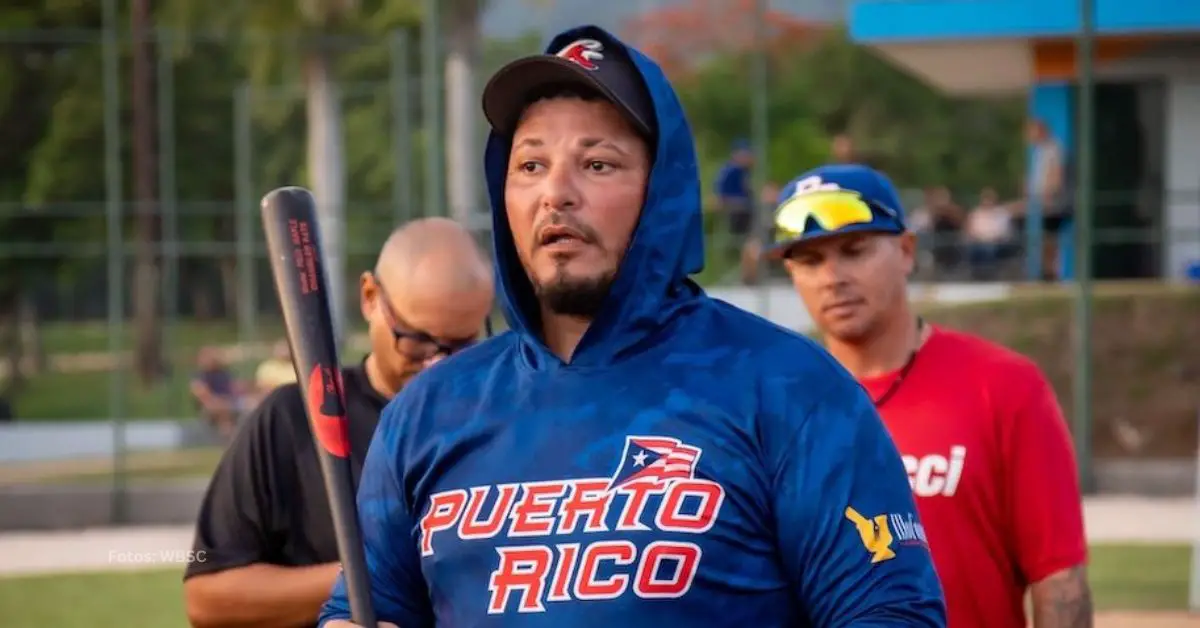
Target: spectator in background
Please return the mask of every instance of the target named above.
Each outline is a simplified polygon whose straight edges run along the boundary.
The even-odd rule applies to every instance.
[[[934,263],[943,270],[953,271],[962,263],[961,238],[965,217],[964,209],[955,202],[949,188],[945,186],[936,186],[926,189],[925,206],[928,212],[931,231]]]
[[[931,193],[931,187],[924,190],[923,204],[915,208],[910,214],[907,219],[909,231],[913,234],[917,245],[915,267],[914,273],[927,268],[936,268],[934,257],[936,240],[933,231],[933,216],[929,201]]]
[[[11,422],[15,420],[15,415],[12,404],[9,400],[7,395],[0,395],[0,423]]]
[[[1067,179],[1068,172],[1064,150],[1050,132],[1044,121],[1035,118],[1028,123],[1026,131],[1028,140],[1033,148],[1031,180],[1028,191],[1032,198],[1027,200],[1024,206],[1026,212],[1030,201],[1035,201],[1040,204],[1044,234],[1042,250],[1043,279],[1052,281],[1059,277],[1058,258],[1058,236],[1065,222],[1073,214]]]
[[[965,217],[965,211],[954,199],[952,194],[947,186],[936,186],[930,190],[929,203],[932,210],[933,228],[935,232],[958,233],[962,228]]]
[[[848,133],[843,132],[834,136],[831,143],[830,157],[830,163],[843,164],[860,164],[876,168],[880,168],[885,161],[884,156],[880,154],[873,154],[859,148]]]
[[[272,355],[261,363],[256,370],[255,379],[256,394],[262,399],[273,390],[282,385],[296,382],[295,368],[291,360],[290,348],[286,339],[281,339],[274,344]]]
[[[749,278],[748,283],[757,283],[759,276],[759,263],[763,250],[762,238],[760,234],[753,234],[747,241],[742,253],[743,279]],[[772,182],[766,182],[760,194],[760,205],[767,208],[774,207],[777,202],[780,191],[779,184]]]
[[[722,167],[716,176],[715,187],[719,211],[728,219],[728,228],[738,245],[740,254],[742,278],[744,283],[751,284],[756,280],[756,262],[746,263],[754,246],[754,213],[756,209],[752,188],[751,169],[754,163],[754,155],[748,142],[740,138],[735,143],[730,158]]]
[[[852,139],[848,134],[842,133],[835,136],[832,141],[831,150],[832,162],[846,164],[858,162],[858,157]]]
[[[995,190],[989,187],[981,191],[979,204],[968,214],[964,230],[968,259],[973,276],[977,278],[993,276],[1005,245],[1012,239],[1012,219],[1008,209],[999,203]]]
[[[199,407],[203,417],[215,427],[222,438],[229,439],[232,435],[238,419],[249,404],[246,386],[236,378],[225,363],[221,354],[215,347],[202,347],[197,354],[197,370],[191,381],[190,390]]]
[[[923,197],[923,204],[912,211],[909,220],[909,230],[914,233],[921,234],[927,234],[932,233],[933,227],[933,219],[932,208],[929,203],[932,194],[930,188],[926,188]]]

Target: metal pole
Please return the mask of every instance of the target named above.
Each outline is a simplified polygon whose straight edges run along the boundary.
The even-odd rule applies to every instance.
[[[444,119],[442,85],[440,6],[439,0],[423,0],[422,42],[423,104],[424,129],[426,134],[424,206],[420,215],[443,215],[445,206],[444,200],[445,188],[444,180],[445,146]]]
[[[118,11],[116,0],[104,0],[102,5],[103,19],[103,57],[105,164],[108,298],[107,316],[108,334],[108,350],[117,360],[109,372],[109,417],[113,427],[112,435],[113,458],[112,516],[115,524],[126,521],[125,432],[123,334],[124,302],[124,255],[122,203],[121,119],[120,51],[118,37]]]
[[[253,226],[254,206],[253,174],[251,170],[252,150],[252,107],[253,95],[250,83],[244,83],[235,90],[234,103],[235,193],[237,200],[235,228],[236,234],[236,251],[238,267],[238,339],[242,346],[251,341],[254,333],[254,304],[253,300],[254,252]]]
[[[179,257],[177,188],[175,172],[175,100],[173,55],[170,33],[161,29],[156,29],[157,53],[157,95],[159,175],[159,200],[162,213],[162,255],[165,265],[162,281],[163,309],[165,320],[164,336],[165,354],[170,364],[178,321]],[[172,368],[169,377],[176,378],[176,371]],[[172,410],[177,401],[172,399]]]
[[[1078,101],[1078,150],[1076,162],[1078,169],[1075,218],[1078,237],[1076,245],[1076,267],[1077,285],[1075,311],[1075,376],[1073,380],[1073,424],[1080,479],[1084,492],[1090,492],[1093,485],[1091,451],[1091,439],[1092,299],[1091,262],[1092,258],[1093,190],[1094,83],[1093,68],[1094,28],[1094,0],[1080,0],[1080,30],[1077,47],[1079,72]]]
[[[753,186],[751,204],[754,210],[753,233],[765,247],[770,222],[769,207],[764,204],[761,197],[767,181],[769,132],[768,127],[768,61],[766,22],[767,0],[754,0],[754,30],[757,44],[752,63],[752,139],[754,150]],[[766,284],[757,289],[758,301],[757,312],[761,317],[769,318],[769,292]],[[767,269],[760,255],[756,262],[760,282],[766,283],[763,276]]]
[[[391,61],[389,78],[391,98],[393,178],[392,198],[394,223],[398,224],[404,220],[406,216],[412,216],[416,207],[416,200],[412,177],[412,149],[411,106],[409,57],[409,43],[407,31],[402,30],[392,31],[389,43]]]
[[[1200,612],[1200,440],[1198,440],[1195,460],[1196,464],[1194,494],[1195,493],[1193,506],[1196,511],[1192,519],[1192,555],[1189,594],[1189,609],[1194,612]],[[1200,410],[1198,410],[1196,420],[1200,427]]]

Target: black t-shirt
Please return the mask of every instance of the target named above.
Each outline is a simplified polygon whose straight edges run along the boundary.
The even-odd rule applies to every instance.
[[[198,558],[187,565],[184,578],[260,563],[288,566],[306,566],[338,561],[338,554],[330,509],[309,422],[297,384],[279,386],[261,403],[238,430],[214,473],[200,508],[194,542]],[[371,387],[362,364],[352,368],[343,368],[353,476],[357,485],[364,459],[381,412],[388,400]]]

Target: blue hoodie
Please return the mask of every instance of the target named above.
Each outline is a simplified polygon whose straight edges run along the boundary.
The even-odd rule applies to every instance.
[[[533,292],[518,259],[502,202],[509,147],[506,137],[490,136],[484,158],[493,212],[498,281],[511,330],[446,360],[414,379],[385,409],[365,463],[358,505],[376,615],[405,628],[488,626],[553,627],[605,626],[648,627],[945,626],[944,604],[902,462],[869,399],[856,382],[814,342],[708,296],[687,277],[703,268],[699,178],[691,133],[673,89],[653,61],[630,50],[654,100],[660,137],[643,212],[610,294],[568,364],[556,357],[540,339]],[[340,577],[320,619],[350,618],[344,582]],[[582,35],[578,28],[559,35],[546,50],[557,50]]]

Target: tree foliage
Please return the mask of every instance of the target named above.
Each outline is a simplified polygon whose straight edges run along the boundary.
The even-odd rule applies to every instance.
[[[951,98],[866,50],[850,43],[842,30],[834,29],[774,50],[769,59],[768,102],[768,180],[782,182],[829,159],[829,137],[842,132],[851,136],[857,149],[874,164],[885,169],[901,187],[944,185],[971,195],[987,185],[1015,194],[1023,158],[1020,129],[1024,114],[1023,102],[1013,99],[990,100]],[[751,52],[718,57],[676,79],[704,161],[703,171],[710,174],[724,161],[735,138],[748,138],[751,127]]]
[[[799,43],[812,40],[814,35],[828,29],[827,25],[804,20],[788,12],[767,8],[762,15],[766,41],[759,41],[760,33],[755,14],[755,0],[683,0],[635,16],[624,24],[625,37],[662,66],[666,72],[676,75],[692,71],[705,61],[731,54],[741,54],[764,45],[773,52],[795,51]]]
[[[318,38],[337,48],[336,73],[345,90],[343,114],[349,203],[347,239],[352,255],[350,272],[370,262],[352,253],[373,250],[395,216],[423,214],[417,207],[392,208],[394,170],[388,34],[398,29],[408,35],[411,182],[418,200],[428,157],[428,138],[422,127],[419,3],[415,0],[362,0],[342,19],[318,28],[301,12],[298,0],[210,3],[197,0],[157,1],[155,21],[169,36],[157,50],[168,55],[175,98],[161,103],[173,121],[174,186],[161,192],[177,199],[180,291],[173,307],[183,315],[232,315],[236,310],[238,146],[235,93],[246,84],[254,95],[249,143],[251,186],[255,192],[305,180],[305,113],[299,50]],[[17,302],[11,295],[33,293],[42,319],[100,317],[105,313],[105,144],[99,3],[11,1],[0,7],[0,208],[0,305]],[[828,158],[829,136],[845,130],[904,186],[942,184],[972,192],[987,184],[1014,192],[1022,159],[1018,126],[1024,112],[1022,102],[951,99],[848,41],[842,31],[795,26],[772,30],[769,89],[769,179],[781,182]],[[716,46],[671,71],[694,131],[707,183],[736,138],[750,136],[752,89],[746,34],[738,29],[740,45]],[[129,144],[130,114],[128,92],[131,45],[124,31],[121,40],[122,199],[133,199]],[[480,83],[506,59],[541,49],[541,35],[515,41],[482,43]],[[254,270],[263,287],[269,279],[265,262]],[[129,24],[128,3],[121,3],[123,29]],[[134,234],[126,207],[126,242]],[[265,309],[273,299],[258,296]]]

